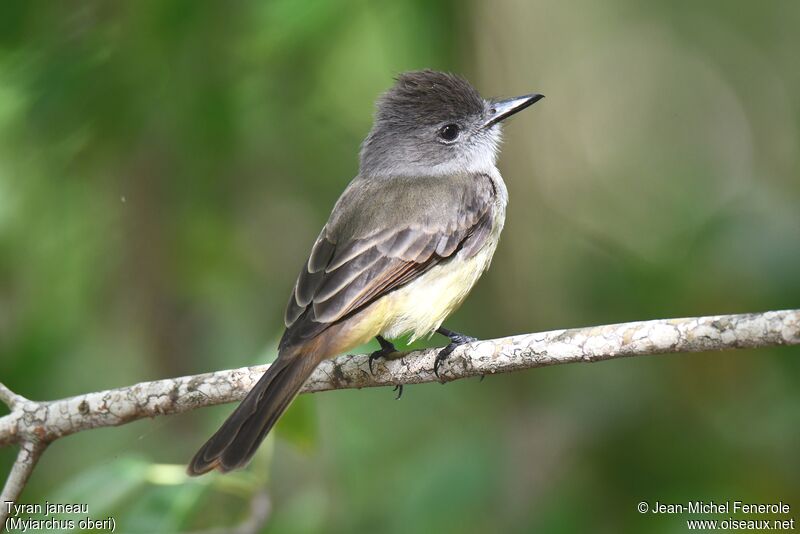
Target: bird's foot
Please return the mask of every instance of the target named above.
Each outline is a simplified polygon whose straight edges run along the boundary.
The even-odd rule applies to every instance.
[[[376,338],[379,343],[381,347],[380,349],[371,353],[368,359],[368,363],[370,371],[370,373],[374,375],[373,366],[373,361],[377,359],[386,357],[391,354],[398,352],[394,345],[390,342],[380,336],[376,336]]]
[[[442,362],[448,358],[455,348],[461,345],[477,341],[477,338],[452,331],[448,329],[441,327],[436,332],[449,338],[451,342],[437,354],[434,364],[434,373],[438,379],[439,377],[439,369]]]

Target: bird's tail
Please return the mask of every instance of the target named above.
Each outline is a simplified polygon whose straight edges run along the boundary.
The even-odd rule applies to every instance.
[[[242,467],[248,463],[262,441],[297,394],[303,384],[322,359],[317,351],[304,352],[296,351],[282,352],[240,404],[219,429],[200,449],[192,459],[187,469],[188,474],[194,476],[201,475],[215,468],[225,472]]]

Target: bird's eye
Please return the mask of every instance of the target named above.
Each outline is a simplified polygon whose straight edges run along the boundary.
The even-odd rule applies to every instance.
[[[460,132],[459,126],[455,124],[448,124],[439,129],[439,137],[445,141],[450,142],[454,141],[458,136]]]

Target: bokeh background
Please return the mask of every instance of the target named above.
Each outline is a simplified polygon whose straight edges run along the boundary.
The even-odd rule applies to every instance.
[[[800,302],[800,5],[793,1],[575,1],[262,1],[206,2],[156,0],[137,2],[3,2],[0,12],[0,380],[27,398],[52,399],[159,378],[259,363],[273,359],[289,289],[334,201],[356,171],[359,143],[370,127],[374,100],[401,71],[429,67],[463,73],[488,97],[543,92],[547,98],[509,123],[500,164],[511,194],[507,225],[492,268],[447,326],[481,337],[644,319],[796,308]],[[299,398],[247,472],[186,481],[182,466],[230,410],[230,406],[73,435],[49,448],[23,496],[23,502],[87,502],[93,517],[115,516],[120,532],[175,532],[238,524],[249,516],[252,496],[268,490],[273,510],[263,532],[557,532],[684,531],[683,517],[639,515],[638,501],[740,500],[789,503],[800,520],[800,349],[783,349],[664,356],[544,369],[476,380],[408,387],[399,402],[389,389],[333,392]],[[7,472],[15,451],[1,450],[0,471]]]

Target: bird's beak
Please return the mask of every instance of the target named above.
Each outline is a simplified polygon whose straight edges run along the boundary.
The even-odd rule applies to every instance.
[[[531,94],[523,96],[516,97],[500,101],[492,102],[490,110],[490,117],[482,128],[488,128],[502,121],[512,115],[532,105],[544,97],[542,94]]]

